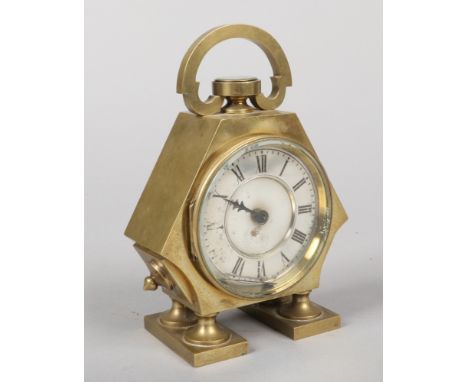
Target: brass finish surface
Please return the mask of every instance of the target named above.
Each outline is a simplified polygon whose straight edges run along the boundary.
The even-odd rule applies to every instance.
[[[227,102],[221,110],[224,113],[232,114],[247,113],[257,110],[246,102],[249,98],[253,101],[253,97],[261,93],[261,82],[257,78],[251,77],[246,77],[244,78],[238,78],[226,79],[228,78],[217,79],[212,82],[213,94],[221,96],[226,98]]]
[[[167,327],[176,328],[185,328],[195,324],[197,320],[195,316],[191,310],[186,308],[184,305],[173,299],[171,309],[162,313],[160,317],[160,324]]]
[[[220,124],[220,120],[208,119],[200,119],[189,113],[180,113],[166,141],[128,225],[125,234],[142,246],[150,249],[156,253],[161,253],[173,227],[174,222],[184,205],[189,191],[196,175],[205,159],[207,150]]]
[[[183,94],[185,104],[190,111],[199,115],[208,115],[220,112],[224,101],[223,97],[216,95],[210,96],[206,101],[202,101],[198,96],[199,84],[195,79],[201,62],[208,51],[220,42],[234,38],[241,38],[249,40],[261,48],[266,55],[273,69],[272,84],[272,90],[269,96],[265,96],[261,93],[253,97],[253,101],[259,109],[268,110],[276,109],[284,99],[287,87],[292,85],[292,79],[289,64],[283,50],[276,40],[268,32],[250,25],[233,24],[215,27],[202,35],[191,45],[183,59],[179,70],[177,84],[177,93]]]
[[[230,335],[230,340],[226,343],[216,346],[192,346],[183,340],[186,329],[178,328],[171,328],[161,325],[160,320],[161,313],[150,315],[144,317],[145,328],[152,334],[193,366],[198,367],[236,357],[246,354],[248,351],[248,345],[247,341],[236,333],[219,325],[222,330],[226,330]]]
[[[185,331],[183,338],[185,342],[191,345],[202,346],[215,346],[224,344],[230,341],[231,337],[231,332],[219,326],[216,321],[216,313],[208,316],[197,316],[197,323],[189,329]]]
[[[144,279],[144,284],[143,289],[147,291],[154,291],[157,289],[158,285],[155,280],[152,276],[149,276]]]
[[[225,113],[230,114],[249,113],[255,111],[256,109],[252,107],[247,103],[247,99],[246,97],[238,96],[234,96],[230,97],[226,97],[227,101],[226,105],[222,108],[222,112]]]
[[[261,81],[254,77],[246,78],[234,78],[232,79],[222,78],[214,80],[212,83],[213,94],[224,97],[250,97],[255,96],[259,94],[261,90]]]
[[[339,315],[317,304],[312,303],[315,309],[321,311],[320,315],[313,319],[307,320],[294,320],[285,318],[278,313],[279,303],[262,303],[260,304],[255,304],[241,308],[244,312],[281,333],[294,340],[297,340],[337,329],[341,326],[341,319]]]
[[[152,259],[149,264],[149,267],[151,271],[151,278],[155,283],[157,285],[161,285],[169,289],[174,289],[174,284],[171,278],[168,274],[164,265],[161,260],[157,259]]]
[[[322,310],[316,305],[311,302],[309,298],[309,293],[307,292],[305,293],[297,294],[293,294],[291,300],[286,302],[280,303],[278,307],[278,313],[283,317],[289,319],[302,321],[306,321],[317,318],[322,314]]]

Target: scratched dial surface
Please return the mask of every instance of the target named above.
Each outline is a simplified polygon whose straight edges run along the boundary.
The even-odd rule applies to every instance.
[[[297,146],[278,139],[260,140],[243,148],[230,156],[222,165],[211,179],[203,198],[198,219],[198,237],[200,252],[207,269],[216,280],[220,284],[231,293],[247,297],[260,297],[271,292],[281,278],[287,281],[289,273],[293,278],[295,266],[304,256],[317,229],[317,192],[311,173],[305,164],[288,149]]]

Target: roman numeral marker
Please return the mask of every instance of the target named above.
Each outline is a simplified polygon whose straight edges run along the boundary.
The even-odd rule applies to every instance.
[[[236,165],[234,169],[233,167],[231,170],[235,175],[236,176],[238,181],[241,182],[245,179],[238,165]]]
[[[291,239],[297,242],[302,245],[303,245],[306,238],[306,234],[296,229],[295,229]]]
[[[257,264],[257,276],[259,279],[262,275],[264,277],[266,276],[265,267],[264,261],[258,261]]]
[[[235,275],[241,276],[244,266],[245,262],[244,259],[243,259],[239,257],[232,271],[232,274]]]
[[[256,156],[258,172],[261,173],[262,173],[266,172],[267,164],[267,156],[264,154],[263,154],[259,157],[260,156]]]
[[[290,261],[286,255],[282,252],[281,253],[282,260],[283,258],[286,262],[287,263],[291,262]]]
[[[312,205],[303,205],[298,207],[298,214],[309,213],[313,212],[312,211]]]
[[[287,158],[285,162],[279,175],[279,176],[283,176],[282,175],[289,161],[289,158]]]
[[[293,186],[293,190],[296,191],[304,184],[305,184],[306,181],[303,177],[300,181]]]

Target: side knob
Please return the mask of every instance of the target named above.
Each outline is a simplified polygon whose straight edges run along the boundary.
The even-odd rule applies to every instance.
[[[158,287],[158,285],[152,276],[149,276],[144,279],[144,283],[143,288],[145,291],[155,291]]]

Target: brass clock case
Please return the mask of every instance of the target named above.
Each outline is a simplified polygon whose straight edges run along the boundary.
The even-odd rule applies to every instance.
[[[170,310],[145,317],[145,328],[194,366],[200,366],[245,354],[248,350],[247,340],[216,322],[216,315],[222,311],[239,308],[294,340],[340,327],[340,318],[338,314],[312,303],[308,297],[309,292],[318,287],[323,264],[336,232],[347,219],[346,213],[318,158],[297,116],[293,113],[276,111],[292,82],[289,64],[281,47],[271,35],[261,29],[247,25],[225,25],[206,32],[193,43],[182,60],[177,81],[177,92],[182,94],[187,107],[191,112],[179,113],[125,231],[125,235],[135,242],[134,246],[147,266],[149,274],[144,280],[144,290],[153,291],[159,287],[173,300]],[[254,143],[274,139],[281,140],[289,152],[301,160],[307,168],[315,185],[318,208],[317,227],[303,258],[296,264],[295,274],[285,273],[289,277],[279,279],[265,294],[248,295],[227,290],[210,271],[201,254],[198,233],[200,208],[208,187],[220,166],[236,151]],[[219,79],[213,82],[213,94],[205,101],[200,100],[198,93],[199,85],[196,79],[198,68],[205,55],[214,45],[231,38],[249,39],[262,49],[269,59],[273,71],[271,92],[267,97],[262,93],[260,81],[255,78],[233,79]]]
[[[296,115],[292,113],[273,111],[260,111],[248,113],[242,116],[235,114],[218,114],[201,117],[188,113],[179,114],[126,230],[126,234],[136,242],[136,247],[151,272],[155,272],[151,262],[155,259],[164,266],[166,275],[171,281],[170,288],[163,285],[163,290],[172,298],[182,303],[197,313],[208,314],[288,295],[294,293],[309,291],[318,287],[321,269],[335,233],[347,218],[346,214],[332,186],[324,174],[322,178],[329,190],[329,231],[325,240],[321,240],[321,253],[312,267],[286,289],[269,296],[254,298],[235,296],[225,291],[212,282],[192,259],[192,254],[196,254],[193,243],[193,223],[190,216],[190,206],[199,196],[210,175],[220,160],[226,156],[226,147],[232,145],[236,147],[246,142],[251,142],[262,137],[274,137],[293,142],[304,148],[317,164],[321,163]]]

